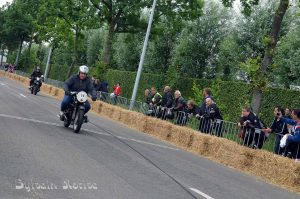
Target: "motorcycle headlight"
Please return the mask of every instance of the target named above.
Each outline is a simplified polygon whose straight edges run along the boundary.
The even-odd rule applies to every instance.
[[[35,78],[38,80],[36,81],[40,81],[40,78],[39,77]]]
[[[87,100],[87,93],[83,91],[79,92],[76,96],[78,101],[82,103],[86,102]]]

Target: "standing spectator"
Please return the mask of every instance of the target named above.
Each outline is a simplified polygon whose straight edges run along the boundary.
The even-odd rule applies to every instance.
[[[147,89],[144,91],[145,99],[145,103],[149,105],[151,102],[152,98],[151,93],[149,89]]]
[[[212,129],[215,129],[216,131],[216,135],[219,136],[217,137],[222,136],[221,130],[222,126],[221,120],[223,120],[219,109],[216,105],[212,100],[211,98],[206,98],[205,102],[206,102],[205,106],[206,107],[201,109],[201,118],[200,123],[199,130],[204,133],[211,133]]]
[[[206,105],[206,101],[204,101],[208,98],[211,98],[213,101],[211,89],[209,88],[204,88],[203,91],[203,98],[201,106],[200,105],[201,110],[204,109],[205,109]]]
[[[154,87],[152,87],[151,90],[151,96],[152,98],[150,103],[149,104],[149,115],[154,116],[156,116],[158,113],[160,109],[161,108],[159,108],[162,102],[162,96],[158,93],[156,88]]]
[[[99,89],[100,92],[108,93],[108,83],[106,81],[102,81],[100,84]]]
[[[99,91],[100,87],[100,83],[99,79],[95,79],[93,82],[93,85],[96,91]]]
[[[164,95],[162,97],[162,104],[161,102],[162,110],[160,112],[158,117],[161,117],[162,119],[166,119],[167,116],[170,119],[174,118],[173,117],[173,115],[170,109],[171,107],[172,109],[174,99],[173,98],[171,91],[171,88],[169,86],[165,86],[164,91]]]
[[[121,92],[121,87],[119,81],[117,84],[113,86],[113,94],[112,92],[110,96],[113,104],[117,104],[117,100],[119,96],[120,96],[122,91]]]
[[[242,116],[244,121],[241,125],[245,128],[246,132],[243,144],[249,147],[261,149],[266,138],[265,134],[262,130],[264,127],[264,125],[256,115],[252,112],[250,107],[244,107],[242,111]]]
[[[184,118],[186,114],[184,111],[187,105],[185,99],[181,96],[181,92],[178,90],[176,90],[174,94],[175,96],[175,103],[173,109],[173,110],[176,114],[177,119],[176,124],[182,125],[183,123]]]
[[[283,154],[284,150],[283,148],[280,148],[280,141],[283,136],[283,135],[288,134],[288,132],[287,123],[286,125],[282,119],[281,121],[282,116],[284,115],[284,111],[280,106],[276,106],[274,109],[274,117],[275,117],[271,126],[271,128],[267,128],[264,132],[267,133],[274,133],[275,135],[274,153],[279,155]]]
[[[102,81],[102,83],[101,81],[98,87],[98,90],[96,90],[100,92],[100,100],[105,101],[107,101],[108,85],[108,83],[106,81]]]
[[[116,96],[120,96],[122,91],[121,88],[120,84],[118,81],[117,85],[114,85],[113,90],[114,95]]]
[[[291,157],[296,159],[296,162],[300,162],[300,109],[294,109],[291,115],[293,119],[290,119],[282,117],[283,122],[288,123],[286,124],[294,125],[293,130],[294,133],[292,134],[287,134],[284,136],[286,139],[286,145],[287,151],[291,152]]]
[[[292,119],[291,113],[291,109],[287,107],[286,108],[284,114],[285,117],[289,119]]]
[[[96,78],[97,77],[93,76],[91,78],[92,83],[95,84]]]

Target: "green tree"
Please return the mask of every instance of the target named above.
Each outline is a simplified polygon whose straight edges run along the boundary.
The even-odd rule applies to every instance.
[[[182,32],[179,38],[180,38],[174,50],[174,55],[172,59],[172,64],[170,68],[169,67],[169,76],[173,79],[172,74],[170,74],[174,72],[179,73],[174,77],[178,76],[183,77],[204,78],[203,77],[209,78],[213,78],[215,75],[215,64],[220,44],[226,32],[227,28],[228,17],[227,12],[221,5],[212,2],[207,4],[206,8],[204,10],[204,15],[199,18],[194,22],[190,22],[187,26]]]
[[[264,41],[265,46],[264,51],[260,65],[262,65],[258,69],[256,73],[258,77],[265,78],[268,74],[268,70],[272,63],[276,46],[279,39],[283,19],[289,7],[289,0],[280,0],[276,10],[273,16],[272,24],[269,33],[265,36]],[[253,94],[251,105],[254,112],[258,113],[261,103],[262,99],[263,89],[265,88],[266,82],[261,79],[259,84],[256,84]],[[258,4],[259,0],[250,1],[248,0],[240,0],[244,8],[244,13],[249,15],[251,12],[253,6]],[[232,6],[233,0],[222,0],[224,4],[228,6]]]
[[[300,25],[298,24],[295,29],[291,31],[282,39],[281,40],[276,51],[273,68],[274,68],[274,73],[277,77],[279,81],[279,83],[283,84],[286,88],[289,88],[291,84],[293,84],[300,85],[299,77],[300,75],[300,59],[299,61],[300,53]]]
[[[107,25],[108,30],[105,47],[102,59],[104,64],[108,65],[110,63],[113,47],[114,35],[117,33],[131,33],[136,32],[145,27],[145,22],[141,16],[142,10],[146,8],[150,8],[152,2],[144,0],[122,0],[118,1],[104,0],[90,0],[94,7],[98,9],[100,23],[103,24],[103,23]],[[162,16],[175,19],[177,15],[182,19],[189,19],[194,18],[200,15],[203,3],[203,0],[180,0],[174,1],[166,0],[162,0],[157,2],[156,19],[161,19]]]
[[[5,22],[5,26],[6,34],[9,35],[9,39],[12,40],[12,38],[16,38],[19,43],[19,48],[15,63],[17,66],[18,64],[19,58],[21,53],[23,42],[31,40],[30,39],[30,35],[32,34],[33,30],[33,18],[30,14],[25,11],[26,9],[26,3],[20,0],[15,0],[11,5],[7,6],[6,11]]]

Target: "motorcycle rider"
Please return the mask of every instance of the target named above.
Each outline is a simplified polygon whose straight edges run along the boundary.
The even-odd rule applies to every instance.
[[[31,88],[33,83],[34,83],[35,78],[39,77],[40,79],[43,74],[41,71],[39,66],[37,66],[33,72],[30,77],[30,81],[29,90]],[[40,87],[42,85],[41,83]]]
[[[61,104],[61,110],[59,114],[61,120],[63,121],[64,117],[64,113],[72,102],[73,99],[71,93],[73,92],[77,92],[84,91],[89,94],[90,94],[93,101],[96,101],[97,97],[96,91],[93,85],[92,81],[87,75],[89,71],[88,67],[84,65],[83,65],[79,67],[79,69],[78,74],[71,76],[68,80],[67,79],[63,85],[63,88],[65,92],[65,95],[63,100]],[[89,102],[87,100],[85,103],[85,114],[89,111],[91,107]],[[88,120],[86,114],[85,117],[85,122],[89,121]]]

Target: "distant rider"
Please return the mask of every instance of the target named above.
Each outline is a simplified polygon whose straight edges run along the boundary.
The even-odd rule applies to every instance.
[[[31,88],[34,82],[35,78],[39,77],[40,79],[43,74],[41,71],[39,66],[37,66],[33,72],[30,77],[30,81],[29,90]],[[42,85],[41,83],[40,87]]]

